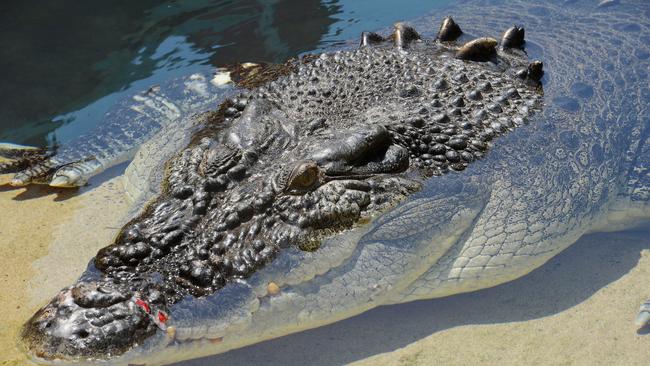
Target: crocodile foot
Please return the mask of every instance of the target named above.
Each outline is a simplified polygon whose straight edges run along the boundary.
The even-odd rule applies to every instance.
[[[8,143],[0,143],[0,174],[4,174],[15,173],[9,184],[12,186],[20,187],[32,184],[46,184],[55,187],[78,187],[86,184],[84,171],[88,169],[88,167],[94,159],[93,157],[70,161],[65,161],[57,157],[54,150],[20,145]]]
[[[44,183],[50,179],[53,173],[53,167],[49,162],[49,158],[54,154],[50,151],[45,149],[8,143],[0,143],[0,174],[16,173],[10,183],[13,186],[22,186],[33,182],[35,183],[39,182]]]

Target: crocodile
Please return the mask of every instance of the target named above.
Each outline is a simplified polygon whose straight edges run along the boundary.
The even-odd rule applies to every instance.
[[[123,227],[112,244],[100,250],[77,282],[65,288],[26,322],[22,334],[23,347],[40,363],[162,364],[216,353],[343,319],[377,306],[443,296],[494,286],[528,274],[590,231],[623,229],[647,221],[650,216],[650,140],[646,102],[650,97],[647,80],[649,23],[639,20],[637,14],[650,12],[642,0],[584,11],[569,4],[512,1],[506,5],[470,0],[442,23],[435,38],[421,35],[415,29],[433,29],[430,19],[396,24],[390,37],[365,31],[358,49],[325,53],[288,63],[289,74],[258,83],[227,98],[217,109],[204,114],[185,146],[159,169],[159,193]],[[506,28],[500,42],[488,37],[471,39],[458,23],[480,35]],[[650,318],[650,302],[642,305],[636,322],[644,326]],[[524,28],[510,23],[519,22],[541,32],[532,41],[524,40]],[[528,54],[538,54],[544,63],[529,59]],[[244,85],[252,77],[242,71]],[[16,153],[18,162],[30,153]]]

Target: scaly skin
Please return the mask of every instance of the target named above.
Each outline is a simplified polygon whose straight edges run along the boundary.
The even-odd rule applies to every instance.
[[[625,63],[626,51],[641,49],[639,34],[648,38],[648,24],[633,23],[645,4],[630,4],[617,11],[588,14],[570,7],[512,2],[505,6],[490,6],[479,1],[466,3],[456,20],[472,33],[483,34],[516,21],[545,32],[525,46],[545,62],[544,106],[540,87],[530,75],[540,76],[538,63],[529,68],[525,55],[517,50],[500,51],[497,59],[483,53],[493,42],[489,39],[459,53],[439,43],[420,40],[402,24],[393,38],[403,50],[366,34],[362,50],[327,55],[300,67],[299,71],[227,102],[212,116],[203,137],[170,161],[161,196],[123,228],[113,244],[99,251],[93,265],[76,284],[64,289],[26,324],[22,337],[29,352],[44,362],[164,363],[211,354],[345,318],[379,305],[447,295],[492,286],[527,274],[587,232],[607,228],[622,228],[650,218],[648,163],[647,88],[647,57]],[[498,64],[457,60],[454,56],[499,60]],[[600,59],[587,52],[621,53],[618,59]],[[557,21],[557,32],[549,32],[548,18]],[[485,24],[475,21],[478,13],[491,20]],[[488,80],[493,91],[481,84]]]

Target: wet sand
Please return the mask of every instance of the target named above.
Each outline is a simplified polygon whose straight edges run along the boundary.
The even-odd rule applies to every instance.
[[[353,318],[324,327],[284,337],[212,357],[183,363],[183,365],[331,365],[353,363],[360,365],[459,365],[476,364],[585,365],[650,365],[650,336],[636,330],[633,320],[640,303],[650,296],[650,230],[630,232],[589,235],[539,269],[521,279],[491,289],[445,298],[377,308]],[[122,194],[120,177],[114,177],[83,191],[58,191],[45,187],[11,189],[2,185],[8,178],[0,176],[0,249],[0,306],[4,311],[0,321],[0,365],[24,365],[30,363],[15,345],[21,324],[62,287],[76,279],[96,250],[110,242],[120,226],[129,205]]]
[[[74,281],[85,268],[90,258],[111,240],[119,227],[127,208],[127,203],[122,193],[121,177],[115,177],[95,186],[81,190],[59,190],[44,186],[14,189],[5,185],[10,176],[0,176],[0,246],[3,254],[0,258],[0,308],[4,310],[0,320],[0,365],[20,365],[31,364],[17,346],[17,339],[21,326],[36,310],[50,299],[58,290]]]
[[[398,365],[460,365],[477,364],[552,365],[650,365],[650,336],[644,331],[637,332],[633,321],[639,306],[650,294],[648,279],[650,275],[650,236],[647,232],[592,236],[583,241],[578,248],[559,260],[551,263],[550,268],[532,275],[533,280],[520,282],[523,286],[504,286],[508,291],[483,291],[486,297],[468,296],[475,304],[469,310],[465,304],[453,308],[475,322],[487,322],[497,314],[504,316],[493,324],[463,325],[442,330],[394,351],[377,355],[355,363],[356,366],[385,364]],[[593,251],[590,262],[577,261],[584,275],[574,269],[561,268],[575,265],[571,257],[580,255],[580,251]],[[579,294],[588,295],[592,292],[589,297],[564,310],[562,304]],[[529,314],[533,316],[541,310],[543,317],[524,321],[516,320]],[[569,275],[564,278],[546,272],[556,269]],[[538,287],[556,288],[555,293]],[[606,284],[602,289],[596,286],[601,283]],[[398,331],[409,331],[403,328]]]

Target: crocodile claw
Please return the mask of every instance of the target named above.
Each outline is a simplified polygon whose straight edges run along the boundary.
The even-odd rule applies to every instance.
[[[77,186],[68,177],[64,176],[56,176],[50,181],[49,185],[53,187],[73,187]]]
[[[48,157],[48,152],[44,149],[28,146],[6,143],[0,143],[0,174],[12,173],[16,173],[21,171],[32,165],[36,164],[44,160]]]
[[[56,156],[54,151],[46,149],[19,145],[8,143],[0,143],[0,174],[4,174],[15,173],[8,184],[15,187],[22,187],[31,184],[45,184],[55,187],[77,187],[85,185],[87,181],[84,171],[93,167],[93,163],[94,157],[80,160],[67,162]]]
[[[52,155],[51,151],[45,149],[8,143],[0,143],[0,174],[15,173],[9,184],[18,187],[27,185],[31,183],[40,183],[46,180],[51,170],[51,166],[48,162]]]
[[[21,187],[26,186],[30,184],[31,180],[27,175],[22,173],[18,173],[10,180],[9,184],[14,187]]]

